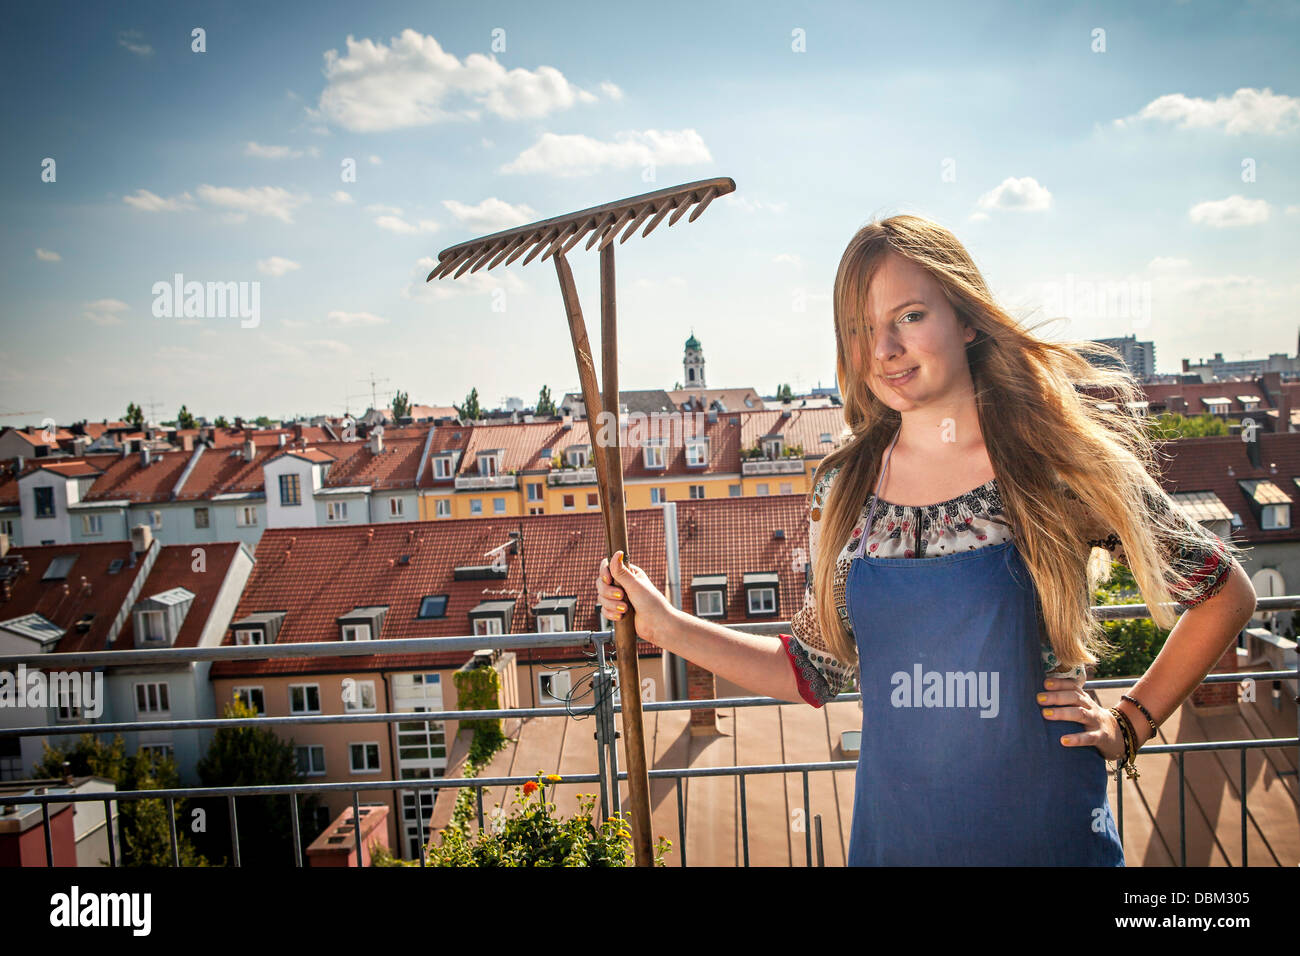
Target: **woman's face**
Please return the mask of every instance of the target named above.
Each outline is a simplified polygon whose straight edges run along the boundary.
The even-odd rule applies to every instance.
[[[867,288],[867,315],[849,323],[849,348],[856,375],[866,374],[868,387],[886,405],[900,412],[911,411],[970,387],[970,375],[965,346],[976,337],[975,328],[961,324],[937,281],[926,270],[892,251],[884,258]],[[887,376],[902,372],[908,374],[892,379]]]

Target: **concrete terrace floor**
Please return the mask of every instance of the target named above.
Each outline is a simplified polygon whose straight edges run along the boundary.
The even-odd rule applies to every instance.
[[[801,704],[718,709],[716,734],[691,736],[687,711],[645,712],[644,719],[652,769],[841,760],[840,732],[861,728],[857,702],[840,702],[817,709]],[[1241,866],[1240,751],[1188,754],[1185,758],[1187,865],[1192,866]],[[1247,750],[1248,865],[1296,867],[1300,862],[1300,798],[1297,793],[1296,747]],[[1178,770],[1173,755],[1149,755],[1138,759],[1139,780],[1124,780],[1122,831],[1128,866],[1179,866]],[[505,729],[511,739],[482,775],[486,776],[596,773],[594,720],[559,716],[508,720]],[[807,866],[803,810],[801,773],[749,775],[746,782],[750,866]],[[683,779],[687,866],[743,866],[738,777]],[[1159,743],[1296,736],[1296,705],[1284,689],[1281,710],[1274,709],[1264,689],[1260,702],[1200,713],[1188,702],[1161,726]],[[854,770],[809,773],[809,814],[821,814],[825,866],[845,865],[852,811]],[[673,845],[665,860],[668,866],[681,866],[676,781],[651,780],[652,834],[668,836]],[[578,792],[599,793],[599,784],[560,784],[552,789],[559,813],[575,813]],[[448,822],[456,791],[446,791],[438,798],[430,824],[435,833]],[[458,776],[468,748],[469,734],[463,731],[452,745],[447,776]],[[514,797],[498,787],[484,791],[485,816],[496,803]],[[748,696],[748,692],[719,679],[717,696]],[[1115,705],[1123,689],[1103,689],[1098,693],[1103,706]],[[1109,793],[1112,811],[1119,817],[1113,774]],[[620,783],[621,806],[628,809],[626,781]]]

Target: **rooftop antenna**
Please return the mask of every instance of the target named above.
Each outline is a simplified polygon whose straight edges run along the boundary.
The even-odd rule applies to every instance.
[[[616,417],[619,407],[614,251],[613,239],[622,228],[621,245],[642,222],[649,220],[641,236],[646,237],[671,211],[670,228],[692,205],[696,205],[687,222],[696,220],[716,197],[736,190],[731,178],[714,178],[658,190],[487,235],[443,249],[426,281],[507,265],[528,252],[521,265],[526,265],[536,257],[553,257],[569,327],[589,425],[603,422],[602,411],[608,406]],[[632,608],[614,626],[619,686],[629,691],[621,696],[633,843],[637,866],[653,867],[648,772],[642,716],[634,618]],[[627,524],[624,510],[619,429],[613,428],[610,448],[593,439],[592,446],[608,552],[627,551]],[[586,251],[599,241],[603,399],[571,268],[564,255],[589,233]],[[619,784],[615,777],[613,791],[616,804]]]
[[[371,390],[371,408],[378,411],[377,394],[377,384],[386,384],[390,382],[388,378],[380,379],[376,379],[372,370],[368,380],[363,380],[363,384],[369,383]]]

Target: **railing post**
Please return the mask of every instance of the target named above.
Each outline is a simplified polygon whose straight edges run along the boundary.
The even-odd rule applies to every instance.
[[[105,799],[104,803],[106,818],[106,823],[110,868],[114,868],[117,866],[116,855],[116,850],[113,829],[114,820],[111,807],[113,802]]]
[[[173,865],[179,868],[180,864],[178,845],[178,840],[174,809],[174,798],[168,797],[166,800],[168,821]]]
[[[613,698],[614,686],[614,671],[605,658],[605,646],[603,641],[596,641],[596,649],[598,666],[593,678],[597,724],[598,746],[604,748],[601,753],[602,807],[607,820],[612,813],[621,811],[618,783],[617,731]]]
[[[291,805],[291,824],[293,831],[293,838],[295,857],[295,864],[298,868],[303,866],[300,823],[298,809],[297,792],[288,793]]]
[[[228,804],[232,842],[232,860],[235,867],[241,867],[239,841],[237,824],[236,799],[234,795],[228,795]]]

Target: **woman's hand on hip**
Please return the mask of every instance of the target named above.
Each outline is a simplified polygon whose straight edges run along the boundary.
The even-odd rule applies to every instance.
[[[1123,735],[1114,716],[1082,689],[1084,680],[1065,677],[1047,678],[1044,683],[1045,690],[1036,696],[1045,719],[1077,722],[1083,725],[1083,731],[1061,735],[1061,745],[1069,747],[1092,746],[1107,760],[1120,760],[1125,754],[1125,744]]]

